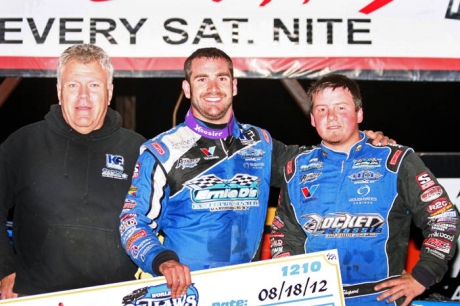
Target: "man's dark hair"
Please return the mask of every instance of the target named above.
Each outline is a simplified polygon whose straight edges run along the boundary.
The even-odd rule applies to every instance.
[[[314,97],[319,93],[328,88],[335,90],[336,88],[340,88],[347,89],[351,93],[355,106],[355,110],[358,111],[362,106],[362,99],[359,86],[357,82],[351,79],[344,75],[331,73],[322,77],[311,85],[307,92],[307,98],[310,108],[310,112],[313,112],[313,107]]]
[[[186,60],[184,64],[185,79],[190,83],[190,79],[192,72],[192,62],[194,59],[203,58],[218,59],[222,59],[226,61],[231,74],[232,79],[234,78],[233,63],[230,57],[226,53],[219,49],[212,47],[207,48],[202,48],[198,49],[189,56]]]

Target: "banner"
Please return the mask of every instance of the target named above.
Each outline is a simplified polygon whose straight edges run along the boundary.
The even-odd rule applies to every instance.
[[[460,81],[460,0],[231,0],[81,0],[77,1],[47,0],[0,0],[0,77],[54,77],[59,54],[70,45],[78,43],[96,44],[104,48],[112,58],[118,77],[183,77],[182,67],[185,58],[198,48],[214,46],[223,50],[234,59],[237,77],[266,78],[314,78],[332,71],[346,74],[355,79],[427,81]]]
[[[201,305],[216,306],[309,305],[345,305],[342,288],[337,250],[326,251],[226,267],[192,272],[192,284],[188,289],[186,294],[180,298],[172,299],[166,285],[164,277],[151,278],[142,280],[100,286],[0,301],[0,305],[31,306],[63,306],[102,305],[109,306],[113,305],[184,306],[196,306]]]

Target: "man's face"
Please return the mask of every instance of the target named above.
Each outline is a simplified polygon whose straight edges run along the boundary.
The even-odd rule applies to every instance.
[[[232,102],[233,98],[237,93],[237,80],[232,78],[226,61],[222,59],[215,59],[197,58],[192,61],[192,72],[190,78],[190,83],[184,80],[182,86],[185,96],[191,100],[191,104],[194,116],[199,119],[208,122],[217,124],[228,123],[232,112]]]
[[[113,84],[108,85],[108,73],[102,68],[98,62],[92,62],[88,64],[81,63],[75,60],[70,60],[63,68],[61,72],[61,83],[57,85],[58,99],[62,109],[64,119],[72,128],[81,134],[87,134],[102,127],[113,92]]]
[[[363,118],[363,113],[362,108],[356,111],[352,96],[348,89],[338,88],[335,89],[327,88],[314,97],[313,109],[311,115],[311,123],[316,129],[319,135],[322,139],[325,145],[338,151],[348,152],[352,145],[360,140],[358,124],[362,122]]]

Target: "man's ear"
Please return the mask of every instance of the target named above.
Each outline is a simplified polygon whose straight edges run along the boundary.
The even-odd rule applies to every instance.
[[[59,101],[59,105],[61,105],[61,88],[60,84],[56,84],[57,94],[57,96]]]
[[[114,85],[112,84],[111,83],[108,87],[108,105],[112,104],[111,103],[112,97],[113,97],[113,93]]]
[[[310,113],[311,125],[314,127],[316,127],[316,125],[314,117],[312,113]]]
[[[182,88],[185,96],[186,96],[186,98],[190,99],[190,85],[188,81],[187,80],[183,80],[182,84]]]
[[[361,123],[363,120],[363,110],[364,109],[360,108],[357,113],[357,123]]]
[[[238,91],[237,88],[237,80],[235,77],[232,82],[233,84],[233,96],[236,96]]]

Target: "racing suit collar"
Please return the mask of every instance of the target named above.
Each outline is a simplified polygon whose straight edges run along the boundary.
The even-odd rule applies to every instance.
[[[222,129],[213,129],[208,127],[203,123],[199,120],[194,117],[190,108],[186,115],[185,121],[188,127],[198,134],[206,138],[213,139],[222,139],[231,136],[235,123],[235,118],[233,111],[227,126]]]

